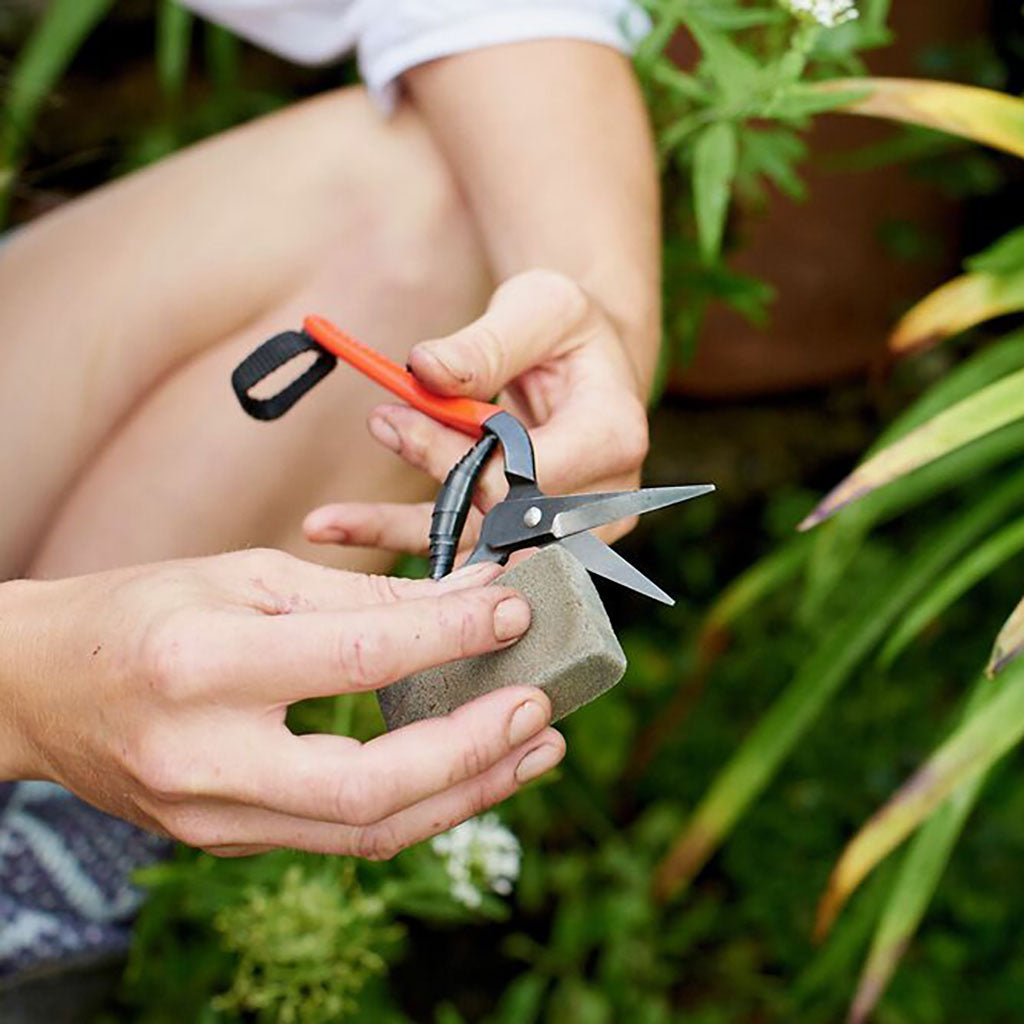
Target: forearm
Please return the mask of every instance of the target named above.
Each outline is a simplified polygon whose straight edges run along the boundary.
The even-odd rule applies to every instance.
[[[608,48],[577,41],[548,40],[489,48],[419,66],[404,76],[409,95],[440,144],[476,218],[496,277],[501,280],[530,267],[554,268],[580,283],[614,321],[636,371],[640,389],[646,395],[656,362],[660,328],[660,244],[657,170],[647,115],[628,59]]]

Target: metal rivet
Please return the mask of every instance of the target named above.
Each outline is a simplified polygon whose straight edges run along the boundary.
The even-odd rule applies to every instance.
[[[531,506],[524,514],[523,519],[524,525],[529,528],[536,527],[540,522],[542,518],[542,513],[541,509],[535,506]]]

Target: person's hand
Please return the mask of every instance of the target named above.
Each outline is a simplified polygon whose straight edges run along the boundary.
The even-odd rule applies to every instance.
[[[491,400],[494,396],[528,426],[534,442],[540,487],[551,494],[636,488],[648,445],[647,422],[638,376],[611,321],[582,288],[561,274],[536,269],[512,277],[497,289],[484,316],[445,339],[421,342],[412,349],[408,365],[418,378],[434,393]],[[309,513],[304,528],[309,540],[421,553],[427,549],[431,505],[347,503],[326,506]],[[440,482],[471,443],[467,437],[406,406],[386,403],[373,410],[368,423],[371,434],[381,443]],[[499,458],[494,458],[483,473],[475,495],[476,509],[467,521],[462,546],[474,542],[481,518],[507,491]],[[635,520],[626,520],[605,529],[600,535],[609,542],[628,531]]]
[[[555,765],[565,753],[562,737],[548,727],[551,706],[543,691],[525,686],[495,691],[442,718],[419,722],[364,743],[334,735],[293,735],[284,724],[287,706],[304,698],[375,689],[426,667],[507,647],[528,629],[530,611],[524,599],[508,588],[487,586],[501,571],[491,564],[465,569],[439,584],[357,575],[311,565],[277,552],[252,551],[47,582],[19,582],[0,586],[0,773],[57,781],[104,810],[215,853],[234,855],[281,847],[382,859],[480,812]]]

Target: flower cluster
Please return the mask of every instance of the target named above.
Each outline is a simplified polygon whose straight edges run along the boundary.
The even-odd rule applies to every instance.
[[[431,841],[431,848],[445,860],[447,873],[451,881],[451,894],[454,899],[470,909],[479,908],[485,891],[489,890],[501,895],[509,895],[519,874],[522,847],[515,835],[502,824],[496,814],[490,813],[461,824]]]
[[[782,5],[795,16],[802,19],[816,22],[825,27],[832,28],[855,19],[859,16],[855,0],[781,0]]]

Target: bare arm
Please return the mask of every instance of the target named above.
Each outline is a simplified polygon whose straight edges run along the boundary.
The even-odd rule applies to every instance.
[[[436,139],[464,194],[480,232],[498,288],[485,315],[455,334],[415,345],[408,360],[414,372],[436,393],[489,398],[496,394],[532,427],[541,485],[554,493],[635,487],[647,449],[646,400],[654,371],[660,334],[660,270],[658,181],[650,128],[629,60],[610,48],[582,42],[550,40],[493,47],[425,64],[404,75],[410,100]],[[305,523],[310,540],[420,550],[428,532],[430,508],[348,504],[317,510]],[[466,440],[407,407],[386,404],[370,415],[370,430],[379,441],[440,481],[465,448]],[[505,490],[498,465],[491,463],[477,492],[478,504],[486,510]],[[629,527],[622,524],[604,532],[610,540]],[[478,518],[471,522],[464,540],[471,541]]]
[[[535,266],[559,271],[583,286],[613,319],[646,388],[655,362],[659,328],[660,250],[657,170],[646,111],[628,59],[610,48],[577,41],[550,40],[494,47],[423,65],[405,74],[409,95],[447,156],[476,217],[498,281]]]

